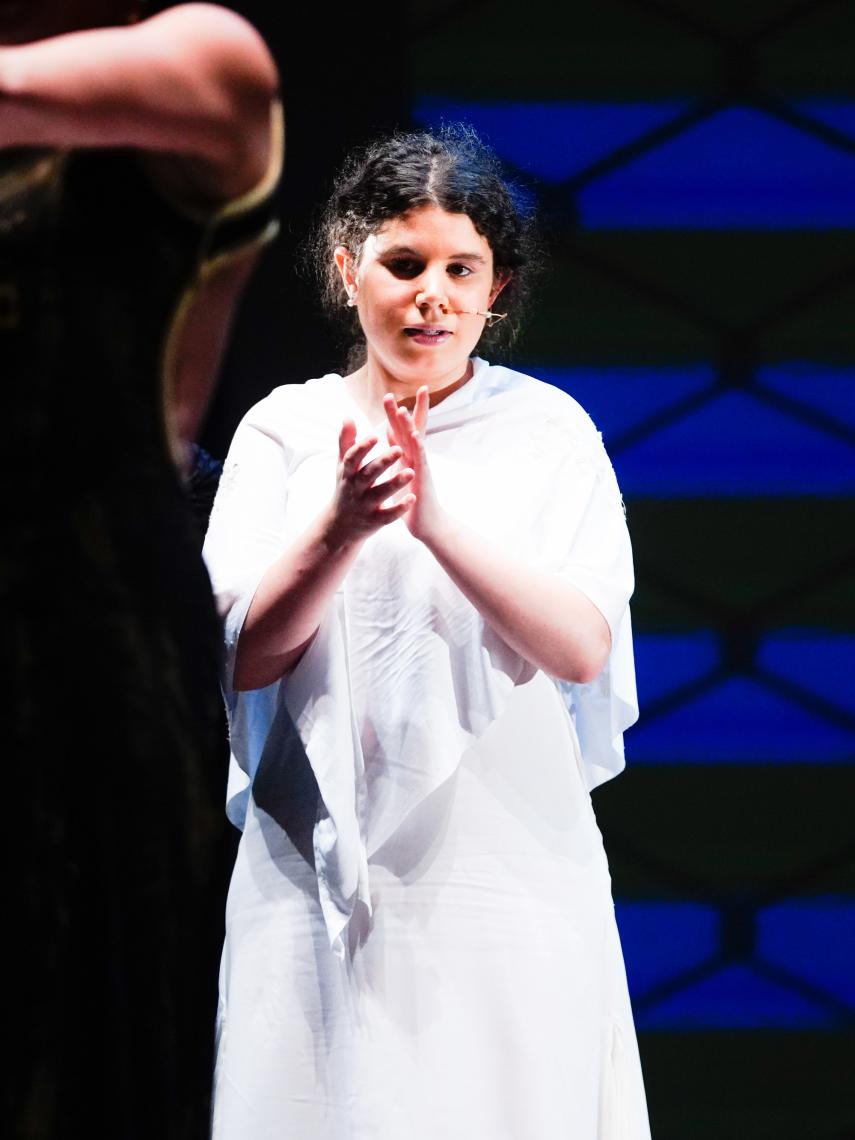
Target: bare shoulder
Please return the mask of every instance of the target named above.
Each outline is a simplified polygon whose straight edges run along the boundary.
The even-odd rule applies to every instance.
[[[164,184],[179,196],[217,206],[275,179],[281,160],[281,117],[278,112],[278,75],[274,59],[258,31],[242,17],[217,4],[187,2],[131,25],[99,25],[0,48],[0,148],[39,147],[69,150],[105,147],[133,149],[161,171]]]
[[[167,50],[179,51],[198,64],[214,66],[224,77],[255,82],[271,96],[276,92],[278,85],[277,68],[264,39],[251,23],[235,12],[219,5],[207,3],[184,3],[149,18],[133,29],[142,37],[155,39]]]
[[[212,203],[226,201],[254,189],[272,173],[271,164],[281,166],[282,139],[276,135],[273,107],[278,96],[279,80],[277,66],[262,36],[245,18],[217,4],[187,2],[154,16],[131,29],[147,41],[148,54],[170,59],[172,75],[192,77],[192,81],[176,78],[175,92],[187,87],[186,105],[194,101],[200,114],[187,131],[195,131],[198,150],[146,155],[146,164],[155,180],[178,197]]]

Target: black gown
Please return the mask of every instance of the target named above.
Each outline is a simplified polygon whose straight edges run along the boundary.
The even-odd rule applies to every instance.
[[[0,479],[4,515],[0,561],[3,728],[6,734],[5,861],[7,970],[2,1024],[14,1060],[4,1066],[4,1133],[19,1138],[200,1139],[207,1135],[217,971],[222,925],[221,861],[227,841],[222,805],[226,763],[218,682],[220,631],[184,490],[169,457],[161,409],[167,343],[185,298],[207,263],[272,235],[270,192],[206,221],[183,212],[155,191],[132,153],[7,154],[0,169],[0,363],[3,397]]]

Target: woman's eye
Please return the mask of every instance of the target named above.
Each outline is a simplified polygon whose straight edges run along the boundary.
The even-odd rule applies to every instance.
[[[454,263],[448,267],[448,271],[452,276],[461,277],[466,277],[472,274],[472,269],[466,265]]]
[[[401,258],[387,262],[387,267],[391,273],[397,277],[404,278],[412,278],[418,275],[422,269],[422,264],[412,259]]]

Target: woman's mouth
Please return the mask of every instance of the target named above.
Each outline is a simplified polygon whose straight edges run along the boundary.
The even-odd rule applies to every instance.
[[[435,346],[444,343],[452,334],[449,330],[438,327],[408,327],[404,329],[405,334],[412,340],[419,344]]]

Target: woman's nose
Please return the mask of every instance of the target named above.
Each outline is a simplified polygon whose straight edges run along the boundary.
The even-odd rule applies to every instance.
[[[415,301],[418,308],[436,306],[440,308],[448,308],[448,297],[444,274],[438,271],[434,272],[426,271],[421,277],[417,284],[417,291]]]

